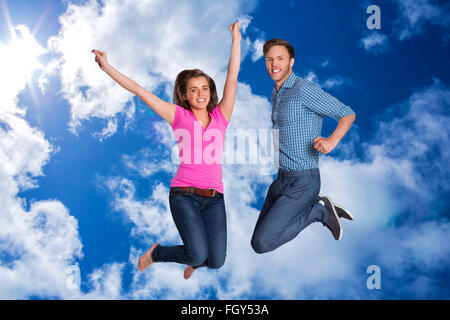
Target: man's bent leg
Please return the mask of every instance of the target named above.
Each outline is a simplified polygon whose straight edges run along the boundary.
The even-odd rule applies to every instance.
[[[296,173],[299,175],[287,176],[281,176],[274,190],[276,200],[267,212],[260,212],[264,214],[264,218],[259,220],[259,223],[255,229],[252,239],[252,246],[256,253],[263,253],[272,251],[296,237],[302,230],[314,222],[321,222],[326,220],[328,216],[328,211],[320,204],[316,202],[320,189],[320,176],[318,170],[304,170]]]
[[[272,182],[269,188],[266,196],[264,204],[261,210],[257,221],[254,230],[251,241],[251,245],[255,252],[260,253],[263,251],[260,245],[261,241],[260,240],[260,231],[259,233],[260,225],[262,224],[276,199],[275,198],[275,194],[274,190],[277,186],[278,178]]]

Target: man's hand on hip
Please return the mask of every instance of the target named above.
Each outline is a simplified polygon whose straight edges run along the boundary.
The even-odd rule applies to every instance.
[[[326,154],[330,152],[336,147],[338,143],[338,141],[334,140],[336,139],[319,137],[314,139],[314,147],[315,149],[323,154]]]

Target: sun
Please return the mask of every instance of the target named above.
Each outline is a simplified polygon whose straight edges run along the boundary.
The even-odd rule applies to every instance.
[[[30,81],[34,70],[44,68],[44,66],[39,62],[38,57],[46,52],[46,49],[39,45],[29,30],[26,25],[19,25],[12,29],[11,30],[11,38],[10,42],[5,44],[0,41],[0,68],[2,75],[0,76],[3,89],[8,88],[12,89],[17,87]],[[15,34],[17,30],[19,34]]]
[[[42,111],[33,83],[36,71],[41,70],[41,75],[46,68],[40,63],[39,57],[49,51],[38,43],[35,37],[45,20],[46,16],[52,7],[52,2],[48,3],[32,33],[25,24],[14,25],[11,18],[7,5],[5,1],[0,0],[0,11],[3,17],[6,22],[10,37],[0,42],[0,111],[4,111],[12,108],[14,112],[18,109],[9,103],[17,99],[17,95],[27,87],[35,106],[34,110],[38,112]],[[39,84],[43,94],[44,90],[43,84],[47,81],[39,79]]]

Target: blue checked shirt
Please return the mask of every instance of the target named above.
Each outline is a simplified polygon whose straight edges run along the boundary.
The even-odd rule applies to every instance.
[[[283,170],[290,171],[318,168],[319,158],[319,152],[314,149],[314,139],[321,135],[323,116],[328,116],[337,119],[354,114],[354,111],[329,94],[324,91],[317,85],[309,81],[297,76],[292,72],[278,91],[274,88],[271,96],[272,104],[272,117],[273,129],[278,129],[279,139],[279,168]]]

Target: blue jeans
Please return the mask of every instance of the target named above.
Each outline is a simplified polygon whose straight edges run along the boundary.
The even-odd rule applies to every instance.
[[[256,253],[265,253],[274,250],[284,244],[295,238],[302,230],[314,222],[324,222],[328,217],[328,211],[323,205],[317,202],[317,198],[320,190],[320,176],[319,169],[308,169],[310,170],[290,171],[285,171],[279,170],[277,179],[270,185],[264,204],[257,221],[251,241],[251,245]]]
[[[169,202],[172,216],[181,237],[183,245],[171,246],[157,246],[152,253],[152,259],[156,262],[174,262],[191,266],[195,268],[206,266],[210,268],[220,268],[224,264],[226,255],[227,237],[226,215],[223,194],[217,194],[213,197],[204,197],[172,186],[170,190]]]

